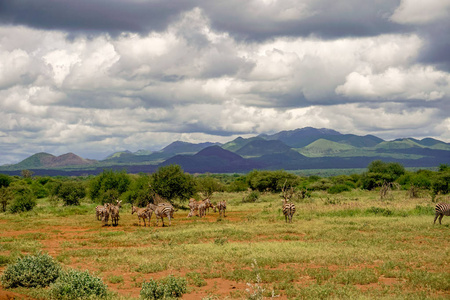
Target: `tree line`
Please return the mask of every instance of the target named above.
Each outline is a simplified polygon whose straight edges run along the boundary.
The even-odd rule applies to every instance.
[[[128,174],[124,171],[115,171],[106,169],[98,175],[71,177],[34,176],[30,170],[23,170],[20,176],[11,176],[0,173],[0,210],[14,213],[31,210],[37,203],[37,199],[46,198],[56,205],[79,205],[83,199],[101,204],[117,199],[138,206],[144,206],[154,201],[156,195],[165,199],[175,205],[184,205],[190,198],[209,197],[215,192],[236,192],[251,191],[242,201],[252,202],[257,200],[260,193],[279,193],[284,186],[293,187],[301,198],[308,197],[312,191],[325,191],[331,194],[335,194],[356,189],[372,190],[394,185],[401,189],[409,191],[412,197],[424,191],[434,201],[437,195],[449,193],[450,173],[450,166],[441,163],[437,171],[426,170],[408,171],[399,163],[376,160],[369,164],[366,171],[361,174],[341,175],[328,177],[312,176],[299,176],[283,170],[254,170],[246,174],[186,174],[179,165],[172,165],[161,167],[153,174]]]

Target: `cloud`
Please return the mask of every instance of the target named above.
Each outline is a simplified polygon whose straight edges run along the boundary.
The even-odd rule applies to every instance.
[[[415,13],[420,8],[416,2],[386,0],[370,2],[360,0],[338,1],[319,0],[287,1],[263,0],[218,2],[199,0],[175,1],[49,1],[0,1],[0,143],[1,163],[11,162],[39,150],[59,154],[71,151],[88,158],[101,158],[117,150],[159,149],[177,139],[196,142],[211,141],[226,142],[239,135],[246,136],[299,128],[307,126],[331,128],[345,133],[376,134],[383,138],[412,135],[417,136],[430,136],[448,140],[450,67],[447,8],[447,2],[430,2],[421,20]],[[17,155],[10,152],[23,147],[30,150],[17,150]]]
[[[396,100],[407,100],[409,99],[430,101],[442,99],[444,97],[448,98],[450,94],[450,74],[436,70],[430,67],[414,66],[410,68],[404,69],[391,67],[382,73],[374,74],[369,71],[364,74],[357,72],[353,72],[347,76],[345,84],[341,85],[336,88],[336,93],[349,97],[361,97],[373,100],[391,101]]]
[[[396,9],[391,17],[392,21],[403,24],[425,24],[440,21],[441,19],[450,18],[450,0],[430,0],[426,1],[406,0],[402,0],[400,6]]]

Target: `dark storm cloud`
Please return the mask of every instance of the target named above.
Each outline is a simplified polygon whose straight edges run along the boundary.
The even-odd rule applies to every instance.
[[[146,33],[150,31],[160,31],[165,29],[169,23],[178,17],[180,13],[188,11],[196,7],[202,9],[217,30],[226,32],[238,38],[253,40],[262,40],[278,36],[305,36],[314,35],[326,38],[357,36],[371,36],[379,34],[402,31],[410,27],[388,21],[389,17],[401,1],[384,0],[380,1],[350,0],[346,1],[282,1],[266,4],[262,1],[188,1],[184,0],[164,1],[78,0],[49,1],[23,0],[14,1],[0,0],[0,21],[5,24],[24,25],[35,28],[75,32],[94,33],[107,32],[114,35],[124,32]]]
[[[318,37],[330,39],[342,37],[351,37],[374,36],[379,34],[408,31],[412,29],[408,26],[394,23],[389,21],[389,17],[401,2],[388,0],[380,1],[350,0],[346,1],[290,1],[291,6],[285,6],[282,0],[272,5],[268,5],[266,9],[259,8],[254,5],[244,4],[240,0],[217,3],[213,2],[204,2],[204,9],[211,20],[213,27],[219,30],[228,32],[239,38],[253,40],[262,40],[278,36],[308,36],[313,35]],[[304,14],[286,16],[285,12],[291,9],[299,8],[303,4]]]
[[[428,64],[435,64],[438,68],[446,71],[450,71],[450,20],[443,20],[437,24],[428,25],[423,28],[422,36],[427,40],[420,55],[418,60],[423,63]]]
[[[178,16],[180,12],[192,9],[191,1],[176,0],[172,1],[146,1],[94,0],[62,0],[58,1],[48,0],[37,1],[33,0],[20,0],[16,1],[0,0],[0,22],[4,24],[23,25],[40,29],[55,30],[62,30],[70,32],[98,33],[105,32],[115,35],[124,32],[132,32],[145,33],[149,31],[155,31],[164,30],[169,22]]]

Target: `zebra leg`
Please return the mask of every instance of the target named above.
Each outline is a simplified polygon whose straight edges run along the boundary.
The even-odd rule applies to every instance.
[[[440,214],[439,217],[439,223],[441,226],[441,221],[444,215],[445,214]]]
[[[433,223],[434,225],[439,215],[438,213],[435,214],[434,223]]]

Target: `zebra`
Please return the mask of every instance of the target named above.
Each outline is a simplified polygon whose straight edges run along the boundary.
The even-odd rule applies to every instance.
[[[226,201],[220,201],[214,208],[214,212],[216,212],[216,208],[219,212],[219,216],[222,216],[222,212],[223,213],[223,217],[226,217],[225,213],[226,209]]]
[[[101,205],[97,205],[99,206],[96,206],[95,211],[96,209],[96,218],[99,222],[101,220],[103,211],[105,207],[106,206]]]
[[[288,199],[286,200],[282,200],[283,202],[282,210],[285,217],[285,221],[291,223],[292,223],[292,217],[294,214],[296,210],[295,204],[294,203],[290,203]]]
[[[146,207],[147,208],[140,208],[133,205],[131,214],[137,213],[138,219],[138,226],[140,226],[140,222],[142,218],[144,222],[144,226],[146,226],[146,219],[149,219],[149,224],[150,222],[151,216],[153,212],[154,211],[152,211]]]
[[[203,204],[204,202],[205,204],[206,207],[205,207],[208,212],[209,212],[209,208],[214,208],[214,207],[210,199],[209,198],[205,198],[207,199],[203,200]],[[206,215],[206,212],[205,213]]]
[[[198,207],[198,214],[200,218],[201,218],[206,215],[206,210],[208,206],[207,205],[205,202],[201,202],[198,206],[197,209]]]
[[[434,225],[439,215],[439,224],[441,224],[441,221],[444,215],[449,216],[450,216],[450,204],[448,203],[438,203],[435,208],[436,214],[435,212]]]
[[[292,217],[294,214],[296,210],[295,204],[291,202],[289,202],[291,197],[294,195],[294,189],[295,188],[291,187],[287,190],[285,188],[287,180],[286,181],[283,186],[282,191],[283,195],[282,196],[283,200],[282,198],[283,205],[282,207],[283,215],[284,213],[286,224],[289,220],[289,223],[292,223]]]
[[[108,224],[112,204],[108,203],[105,203],[103,209],[101,209],[101,219],[104,225],[105,226],[109,225]]]
[[[173,218],[174,208],[171,204],[167,204],[165,203],[157,205],[150,203],[147,206],[147,208],[154,212],[156,217],[156,226],[158,226],[158,219],[161,219],[164,227],[164,219],[162,218],[167,217],[169,220],[169,227],[171,224],[171,219]]]
[[[113,226],[117,226],[118,225],[119,217],[119,209],[121,206],[121,204],[122,200],[118,201],[117,199],[116,202],[117,205],[110,205],[110,211],[112,223]]]

